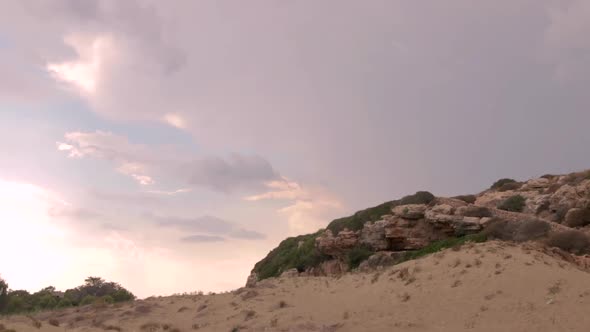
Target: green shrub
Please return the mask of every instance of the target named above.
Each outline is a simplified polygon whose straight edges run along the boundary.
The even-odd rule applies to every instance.
[[[508,198],[498,205],[498,208],[502,210],[516,212],[522,212],[525,206],[525,202],[526,200],[523,196],[519,195],[515,195]]]
[[[453,197],[453,198],[461,200],[469,204],[472,204],[476,202],[476,196],[474,195],[461,195]]]
[[[73,306],[72,302],[68,299],[64,297],[58,302],[56,308],[65,308]]]
[[[349,251],[347,255],[347,260],[348,264],[351,269],[357,268],[360,264],[362,262],[369,258],[374,252],[370,249],[364,246],[356,246]]]
[[[130,301],[134,299],[135,299],[135,297],[132,293],[125,289],[120,289],[111,295],[114,301],[115,302],[119,302]]]
[[[92,295],[87,295],[80,301],[80,305],[82,306],[91,304],[95,302],[96,301],[96,297]]]
[[[427,191],[419,191],[415,193],[416,194],[406,196],[401,199],[396,205],[418,204],[428,204],[434,200],[435,196],[431,193]]]
[[[513,183],[517,182],[513,179],[507,178],[503,178],[498,180],[492,184],[491,189],[498,189],[504,185],[509,183]]]

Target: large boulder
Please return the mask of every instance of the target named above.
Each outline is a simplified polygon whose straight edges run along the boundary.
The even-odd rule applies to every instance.
[[[414,220],[423,218],[426,210],[426,204],[407,204],[405,205],[400,205],[393,208],[392,211],[396,216],[406,219]]]
[[[291,278],[291,277],[295,277],[299,276],[299,272],[296,268],[292,268],[292,269],[287,270],[281,273],[280,277]]]
[[[546,178],[535,178],[537,179],[532,179],[527,181],[520,189],[520,190],[524,191],[535,190],[539,190],[547,188],[550,184],[550,180]]]
[[[467,217],[476,217],[480,218],[485,217],[491,217],[491,213],[488,207],[474,205],[470,204],[472,205],[463,206],[456,209],[455,214]]]
[[[331,256],[337,257],[341,257],[348,251],[357,245],[359,241],[359,232],[351,231],[347,229],[344,229],[337,234],[337,236],[334,236],[331,230],[327,230],[322,233],[323,234],[316,239],[316,248],[322,253]]]

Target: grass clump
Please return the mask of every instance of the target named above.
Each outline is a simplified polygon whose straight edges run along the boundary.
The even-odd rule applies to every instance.
[[[526,200],[523,196],[519,195],[515,195],[508,198],[502,202],[498,205],[498,208],[502,210],[514,212],[522,212],[525,206],[525,202]]]
[[[459,246],[469,242],[479,243],[487,241],[487,235],[482,232],[482,233],[473,234],[460,237],[455,237],[437,241],[421,249],[409,252],[405,254],[401,261],[402,262],[415,259],[431,254],[438,252],[445,249]]]

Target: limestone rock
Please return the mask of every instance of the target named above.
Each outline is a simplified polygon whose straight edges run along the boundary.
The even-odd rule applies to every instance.
[[[286,277],[288,278],[295,277],[299,276],[299,272],[297,269],[293,268],[288,270],[287,270],[281,273],[280,277]]]
[[[371,223],[366,223],[363,228],[360,235],[360,243],[369,247],[373,250],[376,251],[384,250],[388,249],[389,243],[385,236],[385,228],[388,223],[388,220],[381,220]],[[387,218],[391,220],[391,217]]]
[[[348,265],[340,260],[335,259],[331,260],[325,261],[315,267],[309,268],[305,273],[306,275],[313,276],[338,276],[348,271],[349,269]]]
[[[258,276],[256,272],[250,272],[252,273],[248,276],[246,284],[246,287],[255,287],[258,281]]]
[[[448,204],[438,204],[431,208],[431,211],[435,213],[440,214],[452,215],[455,209],[454,207]]]
[[[402,205],[394,207],[392,211],[395,215],[405,219],[410,219],[414,220],[416,219],[420,219],[424,217],[424,213],[426,209],[426,204],[408,204],[406,205]]]
[[[399,251],[404,250],[416,250],[422,248],[435,241],[447,237],[444,233],[434,227],[423,219],[417,220],[412,220],[397,218],[388,223],[385,229],[385,235],[389,242],[391,250]]]
[[[338,256],[342,256],[349,250],[357,245],[359,240],[359,232],[351,231],[347,229],[344,229],[337,234],[337,236],[334,236],[331,230],[326,230],[320,237],[316,238],[316,248],[321,252],[327,255],[338,257]]]
[[[549,179],[545,178],[535,178],[537,179],[532,179],[527,181],[521,188],[522,191],[535,190],[544,189],[548,187],[549,187],[550,183]]]
[[[488,208],[483,206],[479,206],[471,204],[472,205],[463,206],[456,209],[455,214],[467,217],[476,217],[480,218],[485,217],[491,217],[491,213],[489,209]]]

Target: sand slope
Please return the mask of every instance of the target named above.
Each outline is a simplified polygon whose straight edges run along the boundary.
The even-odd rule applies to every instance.
[[[348,274],[338,279],[323,277],[300,277],[276,279],[261,282],[256,288],[242,289],[226,294],[199,296],[181,296],[156,298],[105,308],[85,307],[38,314],[33,317],[15,316],[0,320],[1,324],[18,332],[41,331],[143,331],[147,332],[166,331],[176,332],[201,331],[464,331],[590,331],[590,274],[569,263],[547,255],[528,246],[517,246],[499,242],[463,246],[460,250],[449,250],[368,274],[356,273]],[[58,320],[60,327],[50,326],[49,319]],[[41,327],[36,329],[34,320],[41,322]]]

